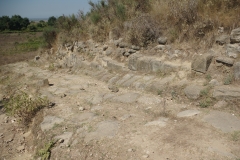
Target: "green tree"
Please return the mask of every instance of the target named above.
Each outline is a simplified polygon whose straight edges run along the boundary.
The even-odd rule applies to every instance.
[[[53,16],[51,16],[48,20],[48,25],[50,26],[54,26],[56,23],[57,19]]]
[[[38,22],[37,25],[37,27],[42,28],[43,28],[43,27],[42,23]]]
[[[7,16],[4,16],[0,17],[0,31],[2,31],[8,29],[9,29],[10,18]]]
[[[21,30],[22,26],[21,28],[22,17],[19,15],[14,15],[13,17],[12,15],[9,25],[9,29],[12,30]]]
[[[11,17],[9,24],[9,29],[12,30],[17,30],[26,29],[27,27],[30,23],[28,18],[23,18],[19,15],[15,15]]]
[[[23,18],[21,22],[21,28],[23,29],[27,28],[30,23],[29,19],[27,18]]]

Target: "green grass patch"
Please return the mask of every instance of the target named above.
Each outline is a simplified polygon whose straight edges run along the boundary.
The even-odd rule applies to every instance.
[[[213,88],[209,86],[204,89],[200,91],[200,97],[210,97],[210,90]]]
[[[25,32],[17,32],[13,33],[1,33],[0,36],[0,41],[1,39],[0,46],[0,54],[6,56],[19,54],[26,53],[31,53],[36,51],[40,48],[46,46],[46,43],[43,38],[42,33],[32,32],[25,33]]]
[[[35,39],[30,39],[26,42],[15,42],[13,43],[13,47],[5,49],[2,49],[0,50],[2,55],[6,55],[19,54],[24,53],[37,51],[37,50],[45,45],[43,38],[40,37]]]
[[[231,138],[233,141],[237,141],[240,140],[240,131],[235,131],[231,134]]]
[[[202,100],[201,100],[199,104],[201,108],[206,108],[210,106],[211,104],[212,106],[212,99],[210,98],[206,98]]]
[[[15,43],[15,46],[14,51],[21,52],[19,53],[25,52],[29,52],[38,50],[43,44],[43,40],[40,38],[34,40],[32,39],[28,40],[27,42],[21,43]]]
[[[51,71],[55,71],[55,67],[53,63],[49,64],[48,70],[49,69]]]
[[[201,108],[206,108],[212,105],[214,101],[213,100],[211,97],[211,95],[210,90],[212,89],[210,86],[200,91],[200,95],[201,101],[200,100],[199,104]]]
[[[205,76],[206,82],[205,80],[204,86],[207,86],[211,80],[212,78],[210,74],[208,74]]]
[[[47,106],[48,106],[49,102],[49,101],[45,96],[44,98],[37,96],[33,97],[22,91],[18,91],[18,92],[11,95],[9,99],[4,101],[4,107],[8,115],[10,115],[18,118],[18,121],[27,126],[31,121],[38,111]]]
[[[50,141],[49,143],[45,144],[45,146],[43,148],[38,151],[37,156],[38,156],[42,159],[40,160],[46,160],[50,159],[51,154],[51,150],[54,146],[56,142]]]

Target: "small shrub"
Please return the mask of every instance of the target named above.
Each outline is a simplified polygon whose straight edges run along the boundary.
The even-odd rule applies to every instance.
[[[173,18],[177,21],[181,23],[185,23],[190,24],[194,23],[197,19],[197,11],[198,1],[196,0],[184,0],[180,1],[176,0],[170,0],[169,3],[170,13]]]
[[[240,140],[240,131],[235,131],[231,134],[231,138],[233,141],[237,141]]]
[[[233,81],[233,75],[228,75],[224,80],[224,85],[228,85],[232,83]]]
[[[179,37],[179,32],[176,27],[173,27],[175,28],[169,29],[169,41],[172,43],[178,39]]]
[[[56,29],[51,27],[46,28],[43,32],[43,36],[44,40],[47,44],[47,47],[51,48],[53,43],[54,43],[57,37],[57,33],[58,33]]]
[[[210,86],[200,91],[200,95],[201,97],[205,97],[205,98],[210,96],[210,92],[211,88]]]
[[[211,81],[212,78],[210,74],[207,74],[206,77],[205,77],[208,82]]]
[[[207,86],[211,80],[212,78],[210,74],[209,74],[205,76],[206,82],[205,80],[204,86]]]
[[[62,29],[67,32],[69,33],[72,29],[78,25],[78,20],[74,14],[73,14],[69,16],[68,17],[63,15],[64,16],[60,16],[57,20],[56,25],[57,23],[58,28]]]
[[[156,75],[160,77],[165,77],[167,74],[167,72],[161,70],[157,70]]]
[[[202,100],[201,100],[199,104],[201,108],[206,108],[210,106],[211,104],[212,106],[213,100],[211,98],[210,93],[211,87],[207,87],[206,89],[200,91],[200,96]]]
[[[44,147],[44,148],[38,151],[37,156],[40,156],[41,160],[46,160],[50,159],[51,154],[51,150],[54,146],[56,142],[50,141],[52,142],[47,143]]]
[[[204,97],[208,96],[209,91],[206,89],[205,90],[201,90],[200,92],[200,96]]]
[[[211,98],[206,98],[200,102],[200,106],[201,108],[205,108],[209,107],[212,103],[212,102]]]
[[[135,45],[139,46],[143,46],[145,47],[149,44],[153,42],[159,37],[160,33],[159,25],[151,16],[147,15],[142,15],[130,21],[124,23],[124,27],[126,34],[126,40],[132,44]]]
[[[97,12],[93,12],[92,14],[91,12],[90,18],[94,25],[95,24],[96,25],[100,20],[101,19],[101,15]]]
[[[50,63],[48,68],[50,71],[54,71],[55,69],[55,67],[53,63],[51,65]]]
[[[121,19],[123,22],[126,18],[126,9],[124,5],[122,4],[117,4],[116,7],[116,13],[117,17]]]
[[[35,97],[31,97],[26,93],[22,91],[18,91],[20,92],[14,94],[5,102],[4,107],[9,115],[16,116],[19,120],[21,122],[25,125],[28,125],[31,121],[38,111],[45,107],[49,104],[49,102],[47,98]]]
[[[29,24],[31,25],[27,25],[29,26],[27,27],[29,31],[34,32],[38,31],[37,30],[37,28],[35,24]]]
[[[159,89],[157,92],[157,95],[161,96],[159,95],[161,95],[163,91]]]
[[[172,90],[171,93],[172,99],[178,98],[177,97],[177,92],[174,90]]]

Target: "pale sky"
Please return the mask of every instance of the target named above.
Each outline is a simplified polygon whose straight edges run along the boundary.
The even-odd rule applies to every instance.
[[[81,10],[85,12],[85,13],[88,12],[90,8],[89,3],[88,5],[89,0],[0,0],[0,16],[4,16],[5,15],[10,17],[13,15],[19,15],[24,18],[24,17],[31,18],[48,18],[51,16],[59,17],[59,16],[63,15],[63,14],[67,16],[72,14],[76,14]],[[97,2],[100,0],[90,0],[93,2]]]

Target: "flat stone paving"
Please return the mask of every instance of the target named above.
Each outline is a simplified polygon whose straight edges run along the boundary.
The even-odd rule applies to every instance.
[[[240,131],[240,119],[233,115],[232,114],[218,111],[212,111],[206,116],[205,116],[203,120],[210,124],[214,127],[219,129],[226,133],[236,131]]]
[[[202,112],[198,111],[199,110],[186,110],[184,111],[183,111],[177,114],[177,117],[189,117],[197,115]]]

